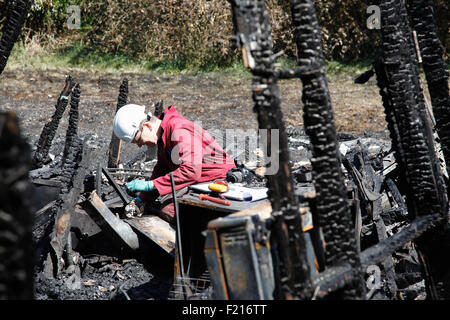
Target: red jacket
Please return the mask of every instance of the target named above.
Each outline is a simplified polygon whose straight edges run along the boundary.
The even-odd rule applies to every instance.
[[[151,178],[160,195],[166,195],[172,191],[169,172],[173,173],[174,181],[176,191],[192,184],[200,183],[225,178],[228,170],[235,167],[234,160],[225,152],[208,132],[193,122],[188,120],[178,113],[174,106],[169,106],[164,112],[164,116],[161,123],[162,133],[161,137],[158,141],[157,162],[154,168]]]

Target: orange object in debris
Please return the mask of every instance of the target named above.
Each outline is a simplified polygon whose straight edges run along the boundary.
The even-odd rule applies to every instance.
[[[217,198],[204,194],[200,194],[199,197],[200,200],[207,200],[220,204],[228,206],[230,205],[230,201],[229,201],[222,199]]]
[[[221,181],[217,181],[213,183],[208,185],[208,187],[211,191],[219,193],[223,193],[228,191],[229,189],[229,185],[224,182]]]

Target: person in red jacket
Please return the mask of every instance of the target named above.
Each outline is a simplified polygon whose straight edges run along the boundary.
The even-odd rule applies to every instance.
[[[157,161],[149,180],[136,179],[126,184],[127,189],[132,193],[140,192],[137,201],[143,201],[151,202],[157,198],[160,200],[160,216],[172,224],[174,220],[174,207],[171,197],[172,187],[169,173],[172,172],[177,195],[184,193],[189,185],[226,178],[227,171],[235,167],[234,161],[220,146],[208,132],[195,123],[180,115],[174,106],[169,106],[158,118],[144,111],[146,107],[132,104],[128,104],[119,109],[114,119],[113,126],[115,135],[126,142],[136,144],[140,147],[144,145],[150,147],[157,146]]]

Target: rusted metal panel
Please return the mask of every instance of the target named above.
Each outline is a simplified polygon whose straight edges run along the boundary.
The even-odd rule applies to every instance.
[[[226,279],[226,285],[221,287],[222,291],[228,293],[228,298],[233,300],[248,299],[273,299],[274,282],[273,269],[268,238],[262,241],[256,239],[257,235],[255,233],[256,228],[251,218],[247,217],[247,219],[237,218],[237,225],[231,228],[227,227],[214,229],[218,240],[216,249],[220,249],[218,256],[220,259],[218,263],[221,268],[218,270],[214,269],[210,271],[216,274],[220,274],[222,278]]]
[[[269,231],[266,227],[272,211],[270,202],[252,208],[210,221],[207,227],[207,236],[204,250],[212,280],[212,284],[214,288],[215,299],[273,299],[273,293],[275,284],[274,275],[274,270],[272,262]]]
[[[172,256],[176,255],[175,254],[175,244],[176,240],[175,229],[167,222],[161,219],[160,217],[151,215],[142,217],[129,219],[125,219],[124,221],[155,243]]]
[[[228,300],[229,298],[226,279],[223,264],[221,258],[220,248],[219,243],[217,232],[214,230],[208,230],[207,235],[205,241],[204,252],[211,278],[212,285],[214,289],[214,298],[218,300]]]

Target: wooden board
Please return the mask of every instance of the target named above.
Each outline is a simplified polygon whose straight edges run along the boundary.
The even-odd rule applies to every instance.
[[[240,201],[228,199],[226,200],[230,201],[230,205],[228,206],[209,201],[210,200],[200,200],[198,194],[198,193],[191,192],[178,199],[178,201],[180,204],[198,207],[200,207],[223,212],[231,213],[248,209],[270,201],[268,199],[264,199],[256,201],[251,202],[245,201]]]
[[[147,215],[141,217],[128,219],[124,219],[129,225],[155,243],[159,246],[165,251],[174,257],[175,251],[175,246],[176,238],[175,229],[167,222],[157,216],[151,215]]]
[[[131,248],[131,249],[136,250],[139,248],[139,244],[137,235],[134,232],[131,227],[113,214],[97,194],[94,190],[88,200],[96,211],[97,214],[92,215],[91,217],[98,225],[101,229],[109,234],[115,238],[119,238]]]

